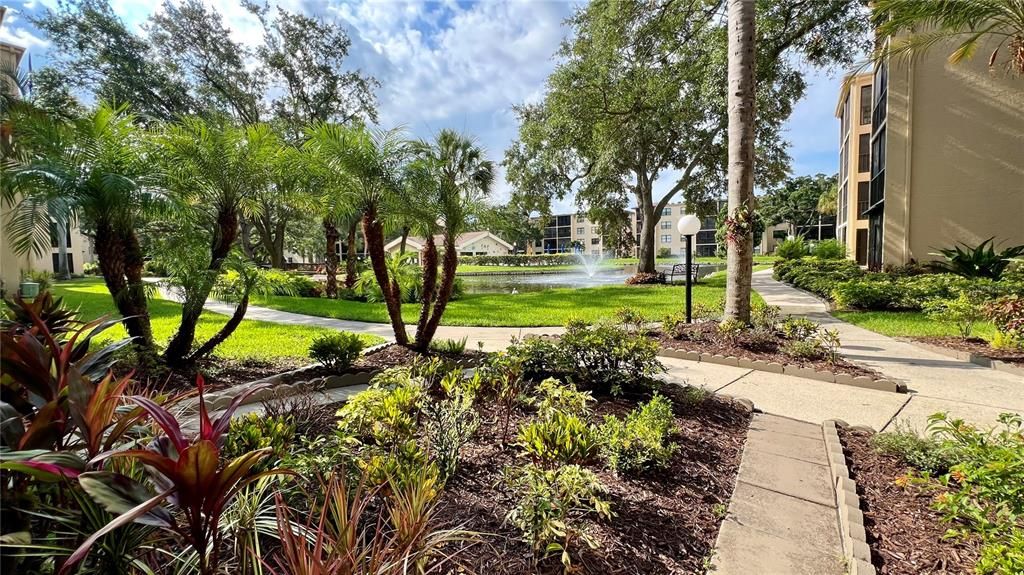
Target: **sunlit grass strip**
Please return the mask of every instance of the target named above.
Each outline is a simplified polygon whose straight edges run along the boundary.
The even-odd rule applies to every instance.
[[[215,350],[214,355],[225,358],[270,360],[282,358],[297,359],[307,359],[308,347],[313,337],[333,331],[325,328],[290,325],[250,320],[244,320],[235,333]],[[67,307],[80,309],[82,319],[88,320],[105,315],[117,316],[110,296],[101,279],[84,279],[57,284],[53,290],[55,296],[63,297]],[[160,299],[150,299],[149,306],[154,337],[158,343],[163,344],[170,338],[180,321],[180,304]],[[204,341],[216,333],[227,320],[227,316],[210,312],[204,312],[197,326],[197,342]],[[126,337],[126,331],[120,326],[115,326],[103,334],[102,339],[110,340]],[[381,338],[371,335],[359,334],[369,346],[383,342]]]

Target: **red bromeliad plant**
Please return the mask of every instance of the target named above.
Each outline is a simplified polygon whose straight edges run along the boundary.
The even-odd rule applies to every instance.
[[[110,471],[89,471],[78,476],[81,486],[95,501],[117,517],[87,539],[68,559],[59,573],[68,573],[74,565],[85,557],[94,543],[110,531],[132,522],[153,525],[170,531],[194,549],[198,556],[200,574],[206,575],[217,572],[221,534],[219,524],[224,508],[241,489],[257,478],[283,471],[251,472],[255,466],[272,452],[269,448],[248,452],[230,461],[221,461],[221,448],[233,414],[246,398],[261,388],[255,387],[236,397],[218,419],[211,420],[203,397],[204,383],[202,376],[198,376],[199,404],[199,432],[188,439],[175,415],[149,398],[137,396],[131,398],[165,433],[155,439],[150,448],[105,452],[93,459],[93,464],[113,458],[126,458],[143,465],[149,482],[156,490],[155,495],[149,487],[125,475]],[[173,515],[163,504],[167,501],[181,512]]]

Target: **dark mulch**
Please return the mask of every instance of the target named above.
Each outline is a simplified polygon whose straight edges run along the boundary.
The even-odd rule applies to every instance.
[[[596,466],[592,468],[609,491],[608,496],[615,518],[589,522],[588,530],[602,545],[598,550],[584,548],[572,554],[579,573],[606,574],[703,573],[703,562],[711,553],[721,521],[715,506],[725,506],[731,496],[750,417],[733,406],[713,398],[695,405],[685,403],[681,388],[673,386],[663,390],[676,404],[676,420],[681,430],[675,440],[681,447],[668,469],[635,478],[619,477]],[[501,575],[562,572],[557,554],[535,565],[529,546],[520,539],[520,533],[503,519],[516,502],[503,481],[503,469],[523,462],[519,449],[513,447],[517,426],[531,416],[521,411],[513,415],[507,439],[502,437],[500,412],[485,406],[481,413],[484,422],[471,443],[463,449],[459,470],[443,491],[439,514],[441,523],[484,534],[483,541],[459,550],[456,561],[466,572]],[[596,418],[609,414],[623,415],[648,397],[629,399],[601,398],[595,405]]]
[[[994,349],[986,340],[978,338],[972,338],[965,340],[958,337],[918,337],[913,339],[922,342],[963,352],[969,352],[993,359],[1024,366],[1024,350]]]
[[[786,339],[778,336],[774,341],[765,342],[755,346],[742,341],[734,342],[717,336],[717,324],[713,322],[702,322],[693,324],[685,330],[687,334],[695,332],[691,339],[676,339],[663,332],[654,332],[649,335],[660,342],[663,346],[701,353],[718,354],[726,356],[786,364],[823,371],[830,371],[836,373],[844,373],[854,376],[865,376],[882,379],[883,374],[840,358],[835,364],[823,359],[798,358],[786,354],[781,349]]]
[[[840,430],[851,471],[861,497],[868,540],[872,554],[872,561],[880,575],[937,574],[972,574],[978,557],[978,546],[973,542],[960,539],[943,539],[947,527],[941,521],[941,514],[931,508],[932,499],[940,492],[934,491],[923,492],[914,487],[902,488],[895,484],[896,479],[907,473],[908,467],[899,457],[877,453],[869,444],[870,434],[856,431]]]
[[[252,381],[301,367],[308,362],[294,359],[277,359],[272,361],[258,360],[237,360],[218,358],[205,359],[190,367],[172,369],[160,368],[147,371],[136,369],[133,378],[147,389],[169,391],[191,390],[195,388],[197,374],[202,373],[207,390],[217,390]],[[115,371],[120,375],[126,374],[133,367],[126,365],[115,366]]]

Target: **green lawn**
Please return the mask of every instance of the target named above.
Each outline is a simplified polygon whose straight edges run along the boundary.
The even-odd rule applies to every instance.
[[[534,326],[560,326],[573,317],[593,321],[610,317],[616,309],[627,306],[635,308],[653,320],[659,320],[666,314],[681,310],[684,305],[685,289],[681,286],[650,285],[646,286],[615,285],[590,288],[565,288],[515,294],[468,294],[449,304],[442,320],[442,325],[527,327]],[[254,300],[253,304],[280,310],[324,317],[382,323],[389,321],[384,304],[374,304],[356,301],[274,296]],[[701,302],[710,305],[720,302],[724,296],[725,278],[723,274],[705,279],[693,289],[694,302]],[[420,308],[415,304],[404,304],[403,316],[407,322],[415,322]],[[760,297],[755,294],[754,299],[761,302]]]
[[[235,359],[256,359],[267,360],[279,358],[304,359],[308,357],[308,348],[312,338],[319,334],[332,331],[324,328],[286,325],[245,319],[235,332],[215,350],[214,354],[221,357]],[[101,279],[83,279],[56,284],[52,291],[55,296],[63,297],[66,306],[80,310],[82,319],[89,320],[106,315],[117,315],[112,300]],[[180,323],[180,305],[166,300],[150,299],[149,306],[154,337],[158,343],[165,344]],[[204,312],[197,327],[197,342],[204,341],[213,335],[227,321],[227,316],[210,312]],[[103,333],[107,341],[127,336],[122,326],[114,326]],[[381,338],[370,335],[360,335],[370,345],[384,342]]]
[[[896,337],[929,337],[960,336],[954,324],[943,324],[932,319],[922,312],[900,311],[836,311],[831,314],[844,321],[887,336]],[[995,335],[995,329],[992,323],[984,322],[975,325],[971,336],[989,339]]]

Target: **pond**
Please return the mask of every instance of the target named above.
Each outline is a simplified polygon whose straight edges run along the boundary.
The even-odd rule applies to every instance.
[[[573,271],[550,273],[526,273],[522,274],[500,273],[485,275],[464,275],[460,276],[467,293],[514,293],[535,292],[559,288],[577,288],[596,287],[608,285],[622,285],[629,276],[621,268],[597,270],[592,276],[585,273],[581,267],[580,271]],[[701,264],[698,270],[698,277],[703,277],[726,268],[724,264]],[[671,267],[659,266],[659,270],[668,273]]]

